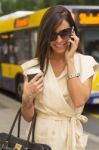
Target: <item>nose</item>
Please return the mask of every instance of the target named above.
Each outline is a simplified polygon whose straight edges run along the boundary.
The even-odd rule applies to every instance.
[[[60,35],[57,35],[56,41],[59,42],[61,42],[63,40]]]

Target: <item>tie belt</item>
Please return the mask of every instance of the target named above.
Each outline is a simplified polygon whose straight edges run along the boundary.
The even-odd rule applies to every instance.
[[[52,115],[54,116],[50,115],[41,113],[38,113],[38,117],[44,118],[47,119],[52,119],[57,121],[64,120],[68,120],[69,118],[70,125],[68,126],[67,137],[67,141],[66,150],[76,150],[77,142],[76,137],[78,136],[80,140],[81,135],[82,137],[83,131],[82,129],[82,131],[78,130],[77,129],[77,123],[76,122],[77,120],[85,123],[86,121],[87,123],[87,119],[88,120],[86,116],[80,114],[72,115],[68,115],[68,117],[66,113],[66,116],[62,116],[61,114],[61,116],[57,115],[58,116]]]
[[[61,120],[68,120],[66,119],[73,120],[78,120],[85,123],[86,121],[87,123],[88,119],[86,116],[80,114],[72,115],[67,115],[66,113],[66,116],[64,116],[60,115],[62,116],[58,115],[57,116],[53,115],[45,114],[41,113],[37,113],[37,116],[40,117],[47,119],[50,119],[58,121]]]

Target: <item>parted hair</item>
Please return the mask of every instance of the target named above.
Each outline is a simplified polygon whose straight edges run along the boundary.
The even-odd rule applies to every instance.
[[[46,73],[48,67],[49,59],[49,54],[51,53],[50,42],[51,36],[53,31],[55,31],[57,27],[61,24],[63,20],[65,20],[69,23],[70,27],[74,26],[74,30],[76,34],[77,35],[78,35],[77,28],[73,18],[70,11],[66,8],[65,7],[60,5],[55,5],[57,6],[53,6],[48,9],[47,10],[43,16],[42,20],[41,21],[38,33],[37,42],[36,56],[38,59],[40,65],[40,69],[44,72]]]

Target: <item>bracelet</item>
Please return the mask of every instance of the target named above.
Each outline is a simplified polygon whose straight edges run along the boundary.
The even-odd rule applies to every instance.
[[[67,80],[70,79],[77,77],[81,76],[80,75],[80,73],[70,73],[72,74],[67,74]]]

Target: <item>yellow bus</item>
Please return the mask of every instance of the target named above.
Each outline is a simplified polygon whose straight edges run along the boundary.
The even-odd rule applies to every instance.
[[[21,98],[22,90],[23,79],[22,70],[19,64],[21,64],[26,61],[33,58],[35,54],[37,35],[37,34],[41,19],[47,8],[38,11],[29,13],[22,16],[12,17],[8,15],[4,19],[0,18],[0,88],[5,89],[12,92],[17,94],[19,98],[20,96]],[[80,47],[83,52],[87,55],[92,55],[92,54],[96,47],[96,43],[98,43],[99,41],[99,6],[69,6],[63,5],[71,11],[79,30],[80,43]],[[88,103],[92,104],[96,104],[99,103],[99,72],[97,72],[94,78],[92,86],[92,94],[88,102]],[[98,62],[99,62],[99,58],[95,58]]]

